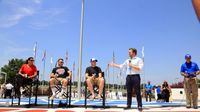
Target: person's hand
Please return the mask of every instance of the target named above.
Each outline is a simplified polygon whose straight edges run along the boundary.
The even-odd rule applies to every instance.
[[[96,75],[94,74],[93,73],[91,78],[94,79]]]
[[[186,73],[185,74],[184,72],[184,76],[187,77],[190,75]]]
[[[193,71],[192,73],[188,73],[188,76],[191,77],[195,77],[196,75]]]
[[[50,78],[57,78],[57,76],[53,74],[54,75],[51,74]]]
[[[29,76],[26,74],[21,75],[26,78]]]
[[[134,66],[132,65],[134,64],[130,63],[127,65],[132,68]]]

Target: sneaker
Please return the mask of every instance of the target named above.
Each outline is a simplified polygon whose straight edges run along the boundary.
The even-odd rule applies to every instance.
[[[59,96],[60,101],[61,100],[66,98],[63,96]]]
[[[185,107],[188,108],[188,109],[192,107],[188,105]]]
[[[195,106],[192,108],[197,109],[198,109],[198,106]]]
[[[138,110],[141,111],[144,109],[142,107],[138,107]]]
[[[55,97],[53,94],[50,98],[50,100],[53,100]]]
[[[131,109],[131,106],[128,105],[128,106],[124,108],[124,110],[128,110]]]
[[[97,98],[99,100],[103,100],[103,99],[99,94]]]

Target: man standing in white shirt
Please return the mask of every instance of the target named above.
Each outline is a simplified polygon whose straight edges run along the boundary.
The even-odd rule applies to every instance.
[[[11,97],[11,96],[13,85],[11,83],[7,83],[5,87],[6,87],[6,93],[4,97],[5,98],[7,98],[8,95],[10,99]]]
[[[124,109],[130,109],[131,107],[132,101],[132,97],[133,89],[134,87],[134,92],[135,90],[138,106],[138,110],[141,111],[142,109],[142,101],[140,87],[140,81],[141,83],[140,74],[142,70],[143,64],[143,63],[142,59],[138,57],[136,57],[137,53],[137,50],[134,48],[130,48],[129,51],[129,55],[130,59],[124,60],[126,61],[122,64],[118,64],[114,63],[113,62],[108,65],[119,68],[126,68],[126,72],[127,76],[126,79],[127,95],[127,107]]]

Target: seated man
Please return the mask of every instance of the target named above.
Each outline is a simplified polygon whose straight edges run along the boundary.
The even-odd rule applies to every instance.
[[[59,96],[60,99],[64,98],[62,97],[64,92],[67,92],[67,89],[68,81],[71,80],[71,72],[68,68],[63,66],[64,61],[62,60],[64,59],[59,58],[61,59],[58,59],[57,63],[57,67],[55,67],[52,71],[50,78],[51,78],[50,81],[50,85],[52,92],[52,97],[51,95],[50,100],[52,100],[56,97],[56,93],[55,93],[57,89],[56,88],[55,86],[59,83],[59,81],[61,82],[62,86],[61,92]]]
[[[96,64],[97,60],[94,58],[93,58],[90,60],[91,66],[87,67],[86,70],[85,75],[86,73],[86,81],[88,88],[88,89],[91,93],[92,95],[92,99],[95,99],[95,93],[94,95],[93,85],[97,84],[95,85],[99,86],[98,100],[99,99],[101,99],[101,95],[103,90],[104,84],[104,80],[102,76],[102,72],[100,67],[96,66]]]

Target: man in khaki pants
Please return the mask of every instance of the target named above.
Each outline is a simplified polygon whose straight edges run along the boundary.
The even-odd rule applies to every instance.
[[[197,64],[191,61],[191,55],[187,54],[186,56],[185,54],[185,59],[186,61],[183,65],[182,63],[181,70],[181,75],[184,76],[184,86],[186,97],[186,108],[191,108],[192,104],[194,109],[198,109],[198,86],[197,82],[198,80],[196,76],[199,74],[200,74],[200,71]],[[192,94],[192,98],[191,96]]]

